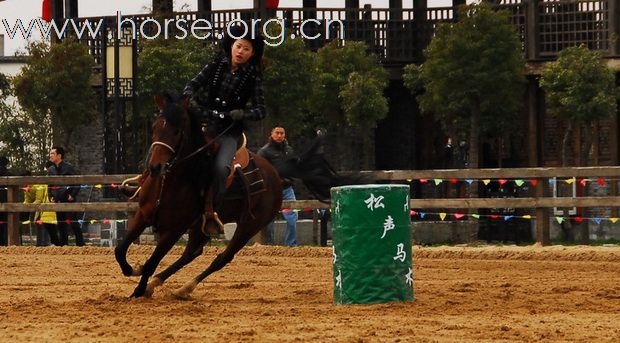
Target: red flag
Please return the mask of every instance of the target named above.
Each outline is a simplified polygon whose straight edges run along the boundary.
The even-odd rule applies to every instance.
[[[41,17],[44,21],[49,22],[52,20],[52,15],[51,0],[43,0],[42,7],[42,13]]]
[[[266,8],[271,9],[277,9],[279,4],[279,0],[266,0]]]

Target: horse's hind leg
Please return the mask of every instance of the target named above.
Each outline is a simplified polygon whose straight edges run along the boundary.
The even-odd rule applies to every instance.
[[[182,231],[177,231],[171,230],[159,238],[158,243],[153,253],[145,263],[142,269],[142,272],[140,280],[131,297],[140,297],[144,295],[146,290],[148,280],[154,273],[158,265],[164,257],[179,239],[183,233]]]
[[[237,228],[233,237],[224,251],[216,256],[207,269],[184,285],[184,286],[172,293],[177,297],[183,299],[187,299],[198,284],[208,276],[213,273],[221,269],[230,262],[232,261],[236,253],[245,246],[245,245],[259,230],[250,231],[247,227],[254,227],[246,223],[245,225],[238,224]]]
[[[171,265],[163,271],[154,276],[148,283],[145,293],[145,296],[150,297],[153,293],[155,288],[163,284],[169,277],[194,260],[194,259],[202,254],[204,245],[210,240],[200,229],[200,225],[197,225],[189,230],[189,235],[188,242],[181,257],[178,259]]]
[[[141,212],[137,212],[129,223],[129,227],[127,232],[123,240],[119,243],[115,249],[115,257],[122,271],[125,276],[140,275],[141,273],[140,269],[136,270],[127,262],[126,255],[130,245],[132,242],[139,238],[139,237],[146,228],[147,224],[142,217]]]

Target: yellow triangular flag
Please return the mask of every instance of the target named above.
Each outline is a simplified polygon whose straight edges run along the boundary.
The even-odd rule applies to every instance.
[[[28,225],[32,222],[29,220],[21,222],[21,224]]]
[[[93,219],[91,221],[90,219],[90,224],[95,224],[97,221]]]
[[[610,218],[610,221],[615,224],[619,219],[620,218]]]
[[[564,181],[568,184],[571,184],[575,182],[576,180],[576,179],[574,176],[573,178],[567,179]]]
[[[101,189],[103,186],[101,184],[97,184],[96,186],[95,184],[95,188]]]
[[[439,213],[440,218],[442,221],[446,218],[447,214],[445,213]]]
[[[488,185],[489,184],[491,180],[489,179],[486,179],[482,180],[484,184],[484,185]]]
[[[527,219],[531,219],[532,218],[531,215],[523,215],[522,218]]]

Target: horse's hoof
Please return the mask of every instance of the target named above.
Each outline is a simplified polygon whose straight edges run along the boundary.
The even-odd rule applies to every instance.
[[[179,289],[176,290],[171,293],[176,297],[176,298],[186,300],[190,298],[192,291],[196,288],[197,284],[195,280],[192,280]]]
[[[151,298],[154,292],[154,289],[157,287],[162,285],[163,283],[164,282],[160,279],[156,277],[154,277],[148,282],[144,295],[146,297]]]
[[[144,291],[136,289],[135,291],[134,289],[134,291],[130,297],[131,298],[139,298],[143,296],[144,295]]]

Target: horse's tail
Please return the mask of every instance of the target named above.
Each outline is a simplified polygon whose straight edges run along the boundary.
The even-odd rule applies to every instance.
[[[339,173],[334,170],[324,156],[323,147],[323,137],[319,136],[309,145],[308,149],[296,157],[279,163],[276,167],[281,177],[285,179],[300,179],[312,194],[313,193],[317,199],[323,202],[330,202],[330,188],[338,186],[369,183],[368,178],[358,174],[349,173],[345,174]]]

